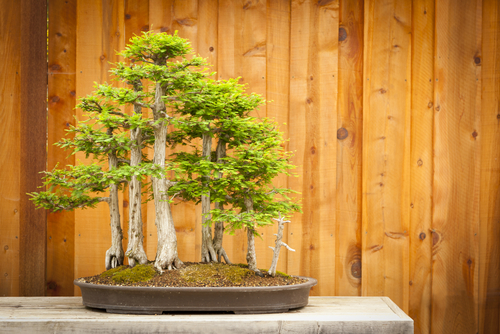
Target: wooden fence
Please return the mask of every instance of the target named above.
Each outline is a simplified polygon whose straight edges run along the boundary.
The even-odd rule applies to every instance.
[[[500,333],[500,3],[494,0],[266,0],[146,0],[49,0],[48,121],[48,169],[58,163],[84,163],[84,156],[72,157],[52,145],[81,112],[73,109],[78,97],[91,93],[94,82],[109,81],[110,62],[119,61],[114,50],[121,50],[130,37],[146,30],[174,32],[190,40],[195,50],[209,60],[220,79],[240,76],[243,83],[272,102],[254,113],[276,119],[289,141],[299,177],[280,177],[276,182],[300,191],[303,213],[295,215],[285,231],[287,242],[296,252],[282,254],[278,270],[315,277],[319,282],[312,294],[347,296],[381,295],[389,297],[415,320],[415,333]],[[19,23],[29,20],[26,7],[30,0],[23,0],[20,8],[13,1],[0,0],[0,47],[2,78],[0,85],[1,130],[0,169],[0,239],[3,252],[0,256],[0,295],[34,294],[25,286],[36,283],[46,295],[74,295],[73,278],[104,271],[104,254],[111,242],[107,206],[70,213],[48,214],[46,231],[34,213],[23,220],[24,210],[33,212],[23,193],[32,189],[22,180],[38,180],[27,156],[37,151],[29,145],[31,133],[25,119],[33,102],[24,102],[30,76],[26,69],[23,46],[31,35],[18,30]],[[201,237],[200,209],[192,204],[178,204],[174,210],[180,257],[185,261],[199,261]],[[145,245],[150,260],[154,258],[156,242],[153,204],[143,204]],[[259,267],[270,266],[274,228],[265,228],[257,245]],[[245,248],[243,234],[225,238],[224,247],[234,262],[244,262]],[[127,227],[128,204],[126,191],[121,198],[124,231]],[[33,242],[46,246],[46,258],[40,248],[33,254]],[[46,265],[46,278],[32,273]]]

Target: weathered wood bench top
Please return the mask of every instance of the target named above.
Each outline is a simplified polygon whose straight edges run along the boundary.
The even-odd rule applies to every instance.
[[[102,310],[90,309],[83,306],[80,297],[0,297],[0,333],[138,333],[142,332],[219,334],[224,333],[374,333],[413,333],[413,320],[387,297],[310,297],[308,306],[285,313],[269,314],[240,315],[219,313],[177,313],[158,315],[139,315],[109,314]]]

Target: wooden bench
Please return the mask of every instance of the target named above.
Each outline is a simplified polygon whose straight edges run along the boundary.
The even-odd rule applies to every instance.
[[[310,297],[308,306],[285,313],[242,315],[219,313],[177,313],[157,315],[131,315],[107,313],[103,310],[85,308],[81,302],[81,297],[1,297],[0,302],[0,333],[170,333],[201,333],[206,334],[215,333],[219,334],[226,333],[295,333],[299,334],[312,333],[413,333],[413,320],[387,297]]]

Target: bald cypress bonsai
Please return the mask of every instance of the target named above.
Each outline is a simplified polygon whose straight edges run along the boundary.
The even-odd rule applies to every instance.
[[[107,84],[97,85],[94,93],[82,99],[78,107],[86,112],[88,118],[69,130],[75,137],[62,140],[59,145],[92,157],[94,162],[45,172],[46,191],[31,194],[33,201],[40,207],[55,211],[96,206],[101,200],[109,203],[112,232],[112,245],[106,254],[105,264],[107,269],[121,265],[125,253],[131,267],[148,262],[142,242],[141,202],[151,199],[140,194],[150,189],[155,207],[155,222],[158,232],[157,252],[154,265],[158,271],[180,268],[184,265],[177,253],[177,241],[171,206],[173,198],[178,196],[184,200],[201,203],[203,228],[201,253],[203,262],[230,261],[222,245],[223,232],[232,233],[239,228],[247,231],[247,261],[250,269],[258,273],[254,239],[258,234],[256,229],[273,223],[273,218],[286,216],[300,209],[287,195],[291,190],[272,186],[272,179],[294,167],[289,164],[290,153],[283,150],[283,141],[275,123],[265,118],[257,119],[249,113],[264,102],[259,95],[245,93],[245,88],[234,79],[223,81],[210,80],[204,59],[194,56],[188,42],[174,34],[146,32],[131,39],[125,50],[119,54],[128,61],[116,63],[112,72],[123,87]],[[129,226],[129,239],[126,253],[121,249],[122,234],[118,209],[118,193],[126,184],[129,188],[130,203]],[[166,147],[188,146],[191,148],[166,157]],[[143,152],[147,146],[153,147],[154,155],[150,161]],[[124,112],[124,106],[133,106],[133,111],[130,115]]]

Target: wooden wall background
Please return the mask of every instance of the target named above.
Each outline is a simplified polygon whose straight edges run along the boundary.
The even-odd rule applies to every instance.
[[[283,254],[278,269],[319,279],[314,295],[362,296],[387,295],[415,320],[415,333],[500,333],[500,3],[494,0],[224,0],[108,0],[50,0],[49,9],[48,109],[48,169],[58,163],[84,163],[83,156],[67,158],[68,153],[52,146],[81,112],[73,110],[77,97],[90,93],[95,82],[109,81],[109,63],[120,59],[115,55],[132,35],[147,30],[174,32],[190,40],[197,53],[208,58],[219,78],[239,77],[252,90],[273,101],[254,114],[276,118],[289,141],[288,149],[294,151],[299,178],[280,177],[276,182],[300,191],[304,214],[296,214],[286,231],[287,243],[297,251]],[[2,79],[0,83],[1,124],[0,177],[0,296],[37,294],[23,289],[24,271],[29,237],[46,242],[46,256],[37,261],[46,265],[46,275],[30,276],[48,296],[78,294],[71,283],[75,277],[92,275],[104,270],[104,254],[110,243],[107,207],[48,215],[46,231],[29,229],[43,218],[30,218],[25,228],[18,215],[31,208],[25,203],[22,179],[36,180],[36,173],[25,176],[28,163],[22,156],[29,130],[23,123],[23,81],[16,75],[28,58],[20,56],[25,36],[17,29],[24,10],[8,0],[0,0],[0,46]],[[201,236],[199,208],[182,203],[174,208],[180,255],[184,261],[199,261]],[[143,206],[147,255],[153,260],[156,245],[154,219],[151,203]],[[263,229],[257,246],[259,267],[270,266],[273,228]],[[244,237],[225,237],[225,248],[234,262],[244,262]],[[122,220],[126,230],[127,193],[122,194]]]

